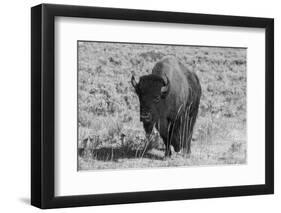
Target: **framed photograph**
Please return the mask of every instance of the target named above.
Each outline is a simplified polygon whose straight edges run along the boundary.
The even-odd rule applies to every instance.
[[[274,20],[270,18],[244,17],[186,13],[43,4],[31,8],[31,97],[32,122],[31,157],[31,204],[40,208],[52,208],[176,200],[219,197],[270,194],[274,191]]]

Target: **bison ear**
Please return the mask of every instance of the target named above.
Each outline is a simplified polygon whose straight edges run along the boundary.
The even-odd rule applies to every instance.
[[[131,82],[132,86],[135,88],[136,92],[138,88],[138,84],[135,80],[134,74],[131,78]]]
[[[169,80],[166,75],[163,77],[164,85],[165,86],[161,87],[161,98],[166,98],[166,97],[169,92],[170,86],[170,84]]]

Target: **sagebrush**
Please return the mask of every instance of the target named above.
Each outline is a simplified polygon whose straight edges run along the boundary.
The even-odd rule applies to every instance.
[[[246,70],[247,64],[247,50],[243,48],[230,48],[164,45],[131,44],[123,43],[97,42],[88,42],[78,41],[78,169],[82,170],[86,169],[143,168],[149,167],[172,166],[236,164],[246,163],[246,122],[247,74]],[[139,120],[139,101],[130,83],[130,79],[133,74],[137,77],[151,73],[152,68],[158,60],[167,55],[172,55],[176,57],[188,68],[198,75],[202,88],[202,94],[197,122],[196,122],[193,136],[191,157],[187,158],[179,154],[169,159],[164,158],[163,146],[159,134],[155,132],[149,143],[145,143],[145,135],[142,124]]]

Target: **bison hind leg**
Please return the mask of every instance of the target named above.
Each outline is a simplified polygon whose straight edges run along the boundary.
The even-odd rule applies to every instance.
[[[166,145],[165,153],[165,157],[171,157],[172,154],[171,147]]]

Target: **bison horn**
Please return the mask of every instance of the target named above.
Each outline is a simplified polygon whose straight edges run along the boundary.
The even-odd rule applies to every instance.
[[[163,76],[164,85],[161,89],[161,96],[164,97],[168,94],[170,83],[168,78],[165,73],[165,76]]]
[[[131,83],[134,88],[136,89],[137,87],[137,81],[136,83],[135,78],[133,74],[131,78]]]

